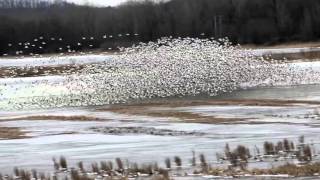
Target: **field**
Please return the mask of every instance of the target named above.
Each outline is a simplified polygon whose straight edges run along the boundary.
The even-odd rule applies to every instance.
[[[35,169],[48,173],[52,172],[52,158],[66,157],[70,166],[77,167],[77,162],[82,161],[87,168],[95,161],[112,161],[116,158],[120,158],[126,162],[136,162],[140,164],[157,163],[162,167],[166,166],[165,159],[179,156],[182,160],[182,170],[177,170],[179,178],[187,172],[189,179],[197,168],[192,168],[192,159],[201,155],[205,155],[205,160],[212,168],[210,172],[199,174],[197,178],[209,178],[215,175],[222,175],[214,172],[215,168],[227,168],[231,163],[227,160],[221,160],[218,155],[224,154],[226,143],[233,149],[240,145],[247,147],[253,156],[248,160],[247,168],[252,175],[255,168],[268,169],[289,163],[296,164],[300,161],[296,158],[284,158],[276,156],[259,161],[253,158],[264,155],[263,146],[266,141],[276,143],[286,138],[297,143],[302,136],[311,148],[312,154],[312,159],[309,163],[318,163],[320,131],[320,87],[317,83],[316,78],[303,79],[296,84],[264,84],[249,87],[248,84],[241,84],[243,88],[213,96],[199,94],[195,96],[176,96],[170,97],[133,100],[126,103],[104,104],[89,104],[79,106],[79,94],[75,93],[67,105],[57,103],[45,97],[58,97],[62,99],[70,95],[66,83],[69,76],[76,76],[77,72],[87,68],[93,64],[101,64],[113,57],[109,55],[89,55],[85,56],[34,59],[30,58],[26,60],[30,66],[26,67],[23,60],[16,60],[22,63],[13,67],[9,59],[0,61],[3,66],[0,71],[0,158],[0,167],[2,174],[10,174],[15,167],[26,169]],[[299,74],[312,67],[313,71],[319,71],[319,61],[302,59],[291,64]],[[126,70],[113,69],[109,72],[122,73]],[[36,102],[47,102],[45,105]],[[261,149],[259,154],[257,147]],[[269,170],[265,173],[270,175]]]

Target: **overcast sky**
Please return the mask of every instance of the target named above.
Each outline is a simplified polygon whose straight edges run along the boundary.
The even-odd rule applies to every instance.
[[[84,4],[88,3],[92,5],[103,6],[114,6],[119,5],[119,4],[124,2],[128,0],[66,0],[66,1],[75,3],[80,4]]]

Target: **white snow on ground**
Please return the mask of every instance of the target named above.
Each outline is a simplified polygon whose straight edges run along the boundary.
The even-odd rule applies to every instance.
[[[127,158],[132,161],[139,161],[143,158],[143,162],[162,161],[167,157],[179,155],[187,162],[191,157],[193,148],[198,153],[202,152],[209,156],[207,160],[214,161],[215,157],[213,153],[222,151],[226,141],[234,146],[238,143],[248,145],[256,144],[260,145],[265,140],[274,141],[283,138],[297,139],[299,135],[304,135],[308,138],[319,139],[319,127],[316,120],[297,119],[293,117],[285,118],[276,118],[264,117],[259,121],[266,124],[257,124],[219,125],[171,123],[163,122],[164,118],[155,118],[118,114],[110,112],[95,112],[71,109],[66,111],[46,112],[37,113],[29,112],[19,112],[16,116],[43,114],[48,115],[92,115],[96,117],[110,119],[110,121],[96,122],[40,121],[30,120],[1,122],[1,126],[20,127],[35,137],[30,139],[8,140],[0,141],[0,156],[1,160],[0,167],[3,171],[11,171],[14,166],[31,168],[36,167],[46,170],[51,168],[51,157],[65,155],[71,164],[81,160],[88,162],[100,159],[112,160],[116,157]],[[45,77],[33,77],[0,79],[0,108],[2,105],[1,98],[13,97],[24,100],[20,97],[26,97],[32,95],[57,95],[68,92],[64,87],[63,83],[68,76],[49,76]],[[121,136],[107,135],[88,132],[87,128],[94,126],[124,126],[119,120],[132,120],[124,125],[131,126],[151,127],[177,130],[202,131],[209,134],[203,137],[167,137],[144,135],[125,135]],[[238,111],[232,107],[223,108],[198,106],[193,108],[187,107],[179,109],[205,115],[243,115],[251,115],[256,112],[259,117],[273,111],[278,114],[303,114],[310,109],[303,109],[304,113],[294,108],[271,108],[259,107],[255,108],[239,107]],[[315,89],[311,93],[310,86],[300,90],[296,88],[271,90],[271,89],[257,90],[257,94],[248,90],[251,96],[256,95],[261,98],[277,98],[284,93],[289,96],[288,99],[319,98],[319,89]],[[302,62],[291,64],[298,71],[309,68],[320,71],[320,62]],[[43,64],[56,65],[62,62],[71,62],[68,58],[59,62],[55,61],[43,60]],[[14,115],[7,112],[0,112],[0,120]],[[95,57],[89,55],[80,57],[75,63],[88,62],[85,57]],[[94,62],[106,60],[105,56],[101,56]],[[292,120],[296,120],[294,124],[284,124]],[[62,134],[66,132],[76,132],[80,134]],[[30,58],[30,62],[38,60]],[[240,97],[244,97],[236,93]]]
[[[6,58],[0,58],[0,67],[22,67],[26,66],[30,67],[35,66],[53,66],[62,65],[83,64],[98,63],[103,62],[109,60],[113,55],[104,55],[100,54],[102,55],[88,55],[78,56],[80,55],[74,56],[56,56],[37,58],[31,57],[18,59]]]
[[[106,61],[115,56],[117,55],[114,55],[99,54],[97,55],[73,55],[61,56],[39,57],[40,58],[29,57],[17,59],[11,58],[0,58],[0,67],[7,67],[40,66],[54,66],[61,65],[82,64],[97,63]],[[270,49],[251,49],[247,51],[249,51],[255,55],[259,56],[263,55],[276,54],[297,53],[312,52],[320,51],[320,47],[316,47],[312,48],[292,48]]]
[[[305,48],[283,48],[275,49],[277,48],[271,49],[250,49],[249,51],[253,53],[255,55],[261,56],[263,55],[280,54],[298,53],[315,52],[316,52],[320,51],[320,47],[307,47]]]
[[[44,77],[39,77],[17,78],[0,78],[0,100],[14,98],[18,98],[36,96],[55,95],[59,95],[64,94],[68,92],[68,88],[64,87],[62,83],[66,78],[61,76],[46,76]]]
[[[30,139],[4,140],[0,141],[0,155],[1,159],[0,168],[4,171],[11,171],[14,166],[25,167],[29,168],[36,167],[46,170],[50,169],[52,163],[50,159],[54,156],[64,155],[68,158],[68,162],[73,163],[80,160],[89,162],[95,160],[112,160],[116,157],[127,158],[132,161],[152,162],[157,161],[161,164],[166,157],[172,157],[176,155],[183,157],[185,165],[191,157],[191,151],[195,149],[197,153],[205,153],[208,157],[208,161],[215,161],[215,152],[222,152],[226,141],[233,147],[237,144],[251,145],[256,144],[260,146],[264,140],[273,141],[286,137],[295,140],[300,135],[305,135],[307,139],[311,138],[315,140],[319,139],[319,126],[313,126],[314,120],[308,125],[303,125],[304,121],[292,118],[290,119],[300,122],[295,124],[280,124],[276,123],[260,124],[200,124],[166,123],[154,120],[153,124],[136,121],[129,122],[125,124],[114,119],[106,114],[106,118],[110,118],[110,120],[99,122],[92,121],[88,122],[74,121],[42,121],[30,120],[1,122],[1,126],[16,127],[20,127],[36,137]],[[108,135],[89,132],[87,129],[93,126],[128,126],[151,127],[178,130],[197,131],[206,132],[205,136],[183,137],[157,136],[145,135]],[[62,134],[67,132],[74,132],[77,134]],[[88,112],[91,116],[93,112]]]
[[[291,64],[295,67],[293,68],[303,68],[301,69],[306,68],[313,68],[315,70],[319,70],[320,72],[320,61],[316,61],[312,62],[299,62],[293,63]]]

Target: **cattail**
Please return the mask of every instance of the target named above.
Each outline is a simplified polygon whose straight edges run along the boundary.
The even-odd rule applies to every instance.
[[[179,156],[175,156],[174,159],[174,163],[175,161],[176,166],[181,167],[182,165],[182,161],[180,157]]]
[[[170,158],[166,158],[165,161],[166,168],[169,169],[171,168],[171,162]]]
[[[67,161],[65,157],[61,156],[60,159],[60,167],[66,169],[67,169]]]

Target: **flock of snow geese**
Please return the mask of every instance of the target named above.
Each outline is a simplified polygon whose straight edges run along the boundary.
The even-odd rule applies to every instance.
[[[320,82],[320,75],[319,71],[315,71],[311,68],[305,68],[300,73],[295,66],[288,63],[278,63],[271,60],[256,56],[249,51],[243,49],[239,46],[232,46],[230,42],[226,39],[221,39],[217,40],[211,39],[185,38],[162,38],[155,42],[141,43],[129,48],[121,48],[119,54],[101,63],[89,64],[73,73],[60,75],[62,79],[53,81],[47,80],[31,81],[33,82],[28,84],[28,89],[36,89],[41,85],[49,86],[42,95],[39,91],[23,100],[16,98],[9,98],[5,106],[17,109],[81,106],[100,105],[119,103],[123,103],[153,98],[180,97],[188,96],[205,95],[213,96],[243,88],[257,86],[288,85],[292,85],[299,84],[308,77],[308,80]],[[6,88],[0,83],[0,93]],[[60,91],[63,86],[64,91],[55,92],[58,88]],[[0,109],[5,109],[4,104],[0,105]]]
[[[42,55],[36,52],[40,52],[44,50],[46,46],[50,44],[51,43],[57,43],[61,45],[59,46],[58,46],[56,50],[61,53],[60,54],[60,55],[64,55],[66,53],[77,53],[75,49],[87,49],[85,48],[91,49],[96,48],[94,42],[96,40],[101,40],[106,41],[111,40],[116,38],[129,37],[139,37],[138,33],[131,34],[129,33],[125,33],[127,34],[107,35],[102,35],[102,37],[95,37],[91,36],[87,37],[85,36],[81,37],[79,41],[75,44],[67,44],[66,46],[64,42],[63,44],[64,39],[60,37],[48,37],[40,36],[30,41],[25,42],[9,43],[7,44],[8,48],[10,48],[15,49],[13,54],[5,53],[1,55],[3,56],[7,56],[12,55],[24,57],[24,55],[28,55],[34,57],[42,57]],[[108,50],[115,50],[111,47],[109,47]]]

